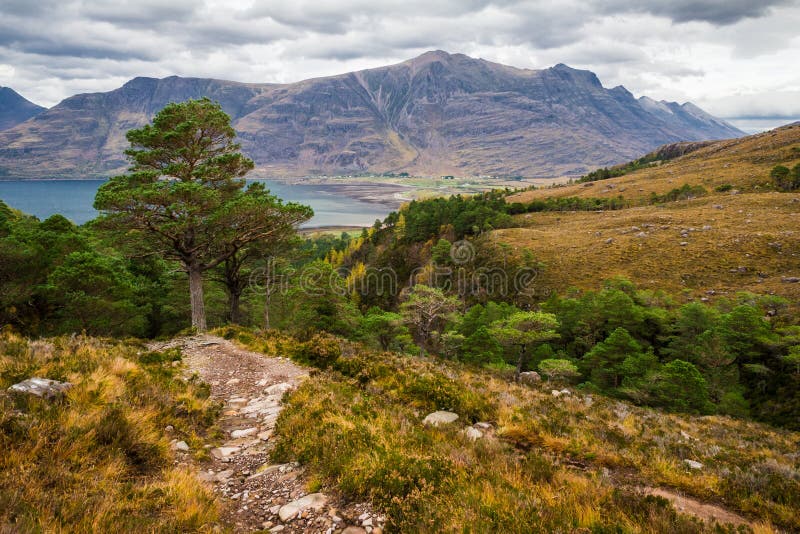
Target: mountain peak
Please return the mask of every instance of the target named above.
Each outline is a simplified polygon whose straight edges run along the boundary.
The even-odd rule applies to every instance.
[[[0,89],[0,130],[9,129],[37,115],[47,109],[31,102],[11,88],[2,86]]]

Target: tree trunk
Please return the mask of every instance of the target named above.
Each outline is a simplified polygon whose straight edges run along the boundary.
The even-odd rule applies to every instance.
[[[199,332],[205,332],[207,329],[203,291],[202,273],[198,265],[190,265],[188,268],[191,309],[192,321],[192,327]]]
[[[522,344],[518,360],[515,375],[515,382],[519,382],[522,370],[525,363],[526,353],[526,346]]]
[[[265,301],[263,319],[263,327],[264,331],[270,330],[270,308],[272,291],[269,284],[269,279],[267,282],[267,288],[265,292]]]
[[[234,291],[229,293],[229,320],[231,324],[240,324],[240,299],[241,293]]]

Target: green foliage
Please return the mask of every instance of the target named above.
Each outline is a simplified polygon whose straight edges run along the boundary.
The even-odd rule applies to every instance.
[[[546,376],[548,380],[556,382],[572,380],[580,375],[578,368],[575,364],[568,360],[562,359],[545,359],[538,363],[538,371]]]
[[[651,194],[650,201],[653,204],[658,204],[668,202],[673,202],[681,200],[689,200],[707,195],[707,190],[701,186],[692,186],[685,184],[679,188],[675,188],[668,192],[661,195],[654,193]]]
[[[655,403],[668,409],[680,411],[690,411],[704,413],[708,410],[708,403],[709,399],[706,382],[696,367],[691,363],[681,360],[673,360],[663,366],[659,372],[655,374],[651,388]]]
[[[339,339],[330,334],[322,332],[316,334],[300,346],[295,355],[299,361],[308,365],[324,369],[329,367],[341,356],[342,352],[341,345]]]
[[[780,191],[788,192],[796,190],[800,187],[800,164],[796,164],[791,170],[787,167],[782,165],[778,165],[773,168],[770,173],[770,177],[776,188]]]
[[[605,390],[612,390],[622,385],[622,380],[625,375],[626,368],[625,363],[630,357],[635,360],[641,358],[643,354],[641,346],[624,327],[618,327],[603,341],[597,344],[583,357],[582,364],[594,384]],[[630,364],[626,367],[630,370]]]
[[[126,133],[131,146],[126,152],[133,164],[129,173],[112,178],[97,191],[95,207],[103,212],[101,223],[103,227],[144,233],[139,247],[178,262],[189,275],[193,327],[203,330],[207,327],[201,275],[237,254],[246,246],[292,234],[294,226],[312,217],[310,208],[294,204],[285,205],[260,184],[251,184],[246,190],[243,178],[253,167],[253,162],[241,154],[228,116],[217,103],[203,99],[170,104],[156,114],[153,123]]]
[[[423,285],[415,285],[407,294],[404,301],[401,305],[401,312],[404,320],[416,338],[422,345],[430,348],[435,345],[437,333],[442,332],[454,313],[459,308],[459,303],[456,298],[446,295],[443,290]]]
[[[402,345],[406,344],[410,339],[408,330],[403,323],[403,317],[397,313],[384,311],[376,307],[372,307],[361,319],[361,323],[362,337],[371,340],[375,340],[382,350],[388,350],[394,347],[402,349]]]

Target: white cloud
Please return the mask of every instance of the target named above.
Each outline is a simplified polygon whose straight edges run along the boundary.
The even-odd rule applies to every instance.
[[[459,52],[520,67],[543,68],[561,62],[595,71],[606,86],[625,85],[633,94],[678,101],[690,100],[722,117],[799,116],[800,73],[793,67],[800,50],[800,8],[797,1],[689,0],[631,2],[620,0],[291,0],[4,0],[0,6],[0,85],[9,85],[37,103],[52,105],[73,93],[112,90],[134,76],[202,76],[253,82],[288,82],[398,62],[433,48]]]

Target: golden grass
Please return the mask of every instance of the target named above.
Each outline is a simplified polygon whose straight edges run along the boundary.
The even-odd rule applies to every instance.
[[[738,291],[781,295],[796,303],[800,294],[800,284],[783,282],[782,277],[800,275],[800,195],[780,193],[761,193],[708,197],[656,206],[645,206],[616,211],[592,212],[540,213],[517,216],[519,227],[494,231],[491,237],[508,244],[518,251],[529,249],[545,266],[535,284],[538,290],[562,293],[569,287],[597,288],[602,280],[618,276],[626,277],[642,289],[663,290],[673,295],[685,291],[697,298],[710,298]],[[689,229],[688,236],[680,234]]]
[[[210,431],[219,408],[209,400],[204,386],[176,379],[170,359],[147,353],[151,360],[145,363],[142,347],[81,337],[29,342],[10,333],[0,335],[0,453],[0,531],[43,532],[141,532],[210,531],[217,522],[217,503],[209,490],[200,484],[191,471],[174,467],[165,425],[174,425],[179,440]],[[32,376],[68,380],[74,384],[63,399],[50,401],[4,392],[9,385]]]
[[[314,376],[290,396],[276,428],[277,456],[279,460],[300,459],[315,476],[335,484],[350,497],[371,499],[389,512],[391,524],[399,531],[430,532],[585,532],[594,531],[650,532],[701,532],[712,527],[676,514],[666,500],[646,496],[637,487],[668,487],[749,517],[758,532],[768,532],[772,524],[784,529],[800,529],[796,508],[800,505],[800,460],[796,457],[800,434],[724,417],[705,417],[668,414],[595,395],[553,398],[548,384],[532,388],[513,384],[501,373],[474,370],[457,364],[370,351],[351,344],[332,370]],[[426,428],[420,422],[429,411],[450,408],[461,416],[455,426]],[[491,436],[471,443],[459,431],[475,420],[492,421],[494,429]],[[703,470],[690,470],[682,460],[693,459],[704,464]],[[241,337],[254,347],[266,342],[250,333]]]

